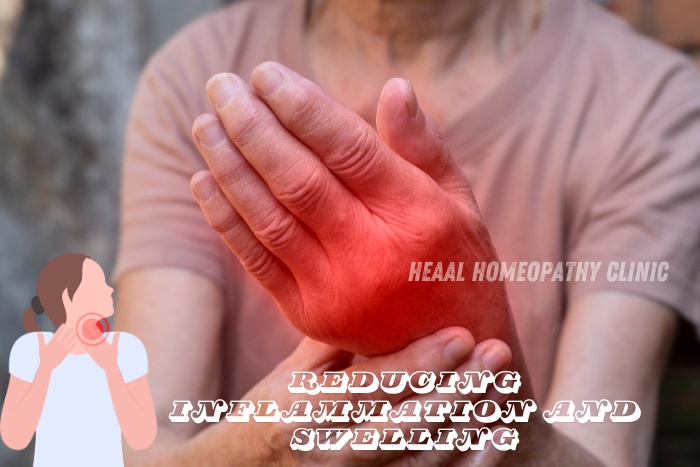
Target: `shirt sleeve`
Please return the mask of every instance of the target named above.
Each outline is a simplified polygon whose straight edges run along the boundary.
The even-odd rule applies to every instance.
[[[192,124],[198,115],[208,110],[205,88],[208,72],[197,62],[196,57],[209,53],[216,55],[215,51],[198,50],[204,46],[195,42],[207,25],[205,18],[173,39],[150,60],[140,79],[133,101],[125,138],[125,148],[122,174],[120,220],[120,240],[115,268],[111,278],[116,284],[125,272],[139,268],[163,266],[175,266],[193,270],[223,284],[222,242],[207,222],[190,191],[190,178],[198,171],[208,168],[194,145],[191,135]]]
[[[145,347],[141,341],[136,336],[121,331],[118,342],[118,350],[117,361],[120,372],[125,382],[128,383],[141,377],[148,373],[148,359]]]
[[[586,219],[570,252],[570,261],[599,261],[603,263],[595,282],[571,282],[567,284],[571,298],[586,292],[605,289],[631,292],[667,305],[693,323],[700,334],[700,74],[688,64],[680,82],[675,76],[662,86],[635,130],[610,165],[586,214]],[[655,262],[657,266],[668,262],[667,274],[649,275],[645,281],[642,274],[628,275],[633,262],[637,268],[649,262],[649,274]],[[619,266],[626,263],[625,280],[621,280]]]
[[[39,366],[39,350],[38,333],[33,332],[23,335],[16,341],[11,350],[9,362],[9,373],[13,376],[27,382],[32,382]],[[47,344],[52,337],[52,333],[43,333],[45,341]]]

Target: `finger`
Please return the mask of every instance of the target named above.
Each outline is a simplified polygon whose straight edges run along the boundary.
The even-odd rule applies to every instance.
[[[68,339],[73,339],[77,338],[78,330],[74,327],[70,327],[63,323],[57,330],[52,339],[52,341],[56,340],[56,345],[63,346]]]
[[[427,371],[437,373],[453,370],[472,353],[475,346],[474,338],[466,329],[458,327],[449,327],[414,342],[398,352],[387,355],[371,358],[351,367],[346,370],[350,375],[354,372],[369,372],[379,376],[384,372],[405,372],[409,374],[419,371]],[[412,394],[411,385],[407,385],[403,390],[396,394],[391,394],[381,389],[372,393],[349,393],[340,395],[341,398],[349,399],[355,403],[360,400],[386,400],[393,404]]]
[[[313,371],[319,374],[325,371],[336,371],[346,368],[352,360],[354,354],[325,343],[319,342],[307,337],[302,340],[293,353],[278,366],[276,370],[288,373],[292,371]]]
[[[501,461],[505,458],[506,452],[496,448],[492,442],[488,442],[483,451],[474,451],[462,461],[457,458],[447,465],[450,467],[495,467],[499,465]],[[494,426],[490,428],[492,432],[499,428]]]
[[[450,327],[438,331],[414,342],[402,350],[389,355],[371,358],[344,370],[350,377],[353,372],[370,372],[380,378],[381,372],[397,372],[404,371],[410,374],[416,371],[426,371],[439,372],[452,370],[469,357],[475,346],[473,336],[465,329],[457,327]],[[356,393],[346,392],[338,394],[321,393],[315,396],[303,396],[313,403],[322,400],[349,400],[353,407],[358,407],[358,401],[369,400],[387,401],[392,405],[411,393],[411,388],[407,385],[399,394],[389,394],[381,389],[368,393]],[[352,451],[350,445],[343,448],[349,458],[361,462],[356,465],[373,465],[393,459],[402,453],[394,451]],[[310,341],[304,343],[305,347],[300,349],[303,353],[317,351],[327,358],[335,352],[330,346]],[[319,452],[319,456],[333,455],[337,460],[337,452]],[[352,423],[334,425],[351,427]]]
[[[52,352],[55,352],[56,355],[60,355],[64,356],[68,354],[72,349],[76,347],[77,343],[77,336],[73,335],[69,335],[60,341],[57,338],[56,341],[55,346],[52,346]]]
[[[376,121],[378,131],[385,143],[401,157],[427,174],[446,191],[473,200],[472,193],[467,180],[451,154],[435,121],[420,108],[414,89],[408,80],[395,78],[388,81],[383,88],[378,105]]]
[[[68,334],[73,330],[70,328],[64,323],[65,324],[61,324],[53,334],[52,339],[57,339],[57,341]]]
[[[456,448],[452,450],[438,450],[432,449],[428,451],[412,451],[408,450],[396,451],[381,451],[387,460],[381,467],[425,466],[438,466],[453,465],[451,461],[465,454]],[[457,466],[462,464],[453,464]]]
[[[305,224],[322,237],[333,237],[348,221],[347,217],[357,211],[353,205],[360,205],[358,201],[333,175],[311,150],[303,144],[284,127],[270,109],[241,78],[233,74],[219,74],[210,79],[207,85],[207,91],[231,141],[244,157],[260,176],[267,186],[264,191],[269,192]]]
[[[487,442],[483,450],[469,450],[465,452],[457,451],[454,457],[446,463],[442,464],[446,467],[494,467],[498,466],[505,456],[505,453],[496,449],[491,442]]]
[[[391,151],[387,150],[376,131],[360,117],[328,97],[318,86],[282,65],[267,61],[256,68],[252,76],[252,84],[258,94],[287,129],[320,157],[324,164],[357,196],[364,201],[376,199],[380,196],[400,199],[415,195],[414,188],[397,175],[413,168]]]
[[[319,241],[307,227],[273,196],[265,182],[228,138],[220,120],[214,115],[206,114],[199,117],[193,125],[194,139],[200,151],[204,157],[225,197],[215,198],[212,203],[219,201],[224,204],[228,200],[253,233],[264,246],[287,265],[298,281],[310,284],[320,284],[326,281],[330,275],[330,268],[327,257]],[[217,203],[211,205],[222,213],[226,213],[226,207]],[[232,221],[227,218],[222,218],[225,227]]]
[[[60,348],[64,350],[67,353],[77,346],[78,342],[78,337],[74,334],[60,342]]]
[[[495,374],[507,367],[511,359],[511,353],[509,347],[502,342],[494,339],[489,339],[478,344],[468,360],[457,369],[457,373],[490,371]],[[423,415],[418,422],[399,422],[373,423],[365,422],[357,428],[373,428],[381,431],[385,429],[398,429],[402,431],[405,439],[410,439],[411,431],[417,429],[427,429],[434,441],[440,429],[454,429],[459,435],[463,429],[484,427],[485,426],[473,417],[467,422],[452,422],[448,414],[445,413],[443,422],[435,421],[427,421]],[[411,395],[400,402],[417,401],[425,408],[428,401],[454,403],[458,400],[476,402],[480,400],[490,400],[500,404],[508,397],[491,386],[485,394],[471,392],[466,394],[456,391],[452,393],[442,393],[434,392],[422,395]],[[456,448],[448,450],[411,451],[396,459],[396,466],[408,461],[412,465],[444,465],[461,452]]]
[[[40,348],[44,347],[46,345],[44,339],[43,333],[42,332],[38,332],[37,335],[39,343]]]
[[[208,222],[231,250],[239,259],[244,268],[252,274],[272,295],[283,310],[299,310],[288,317],[294,321],[293,317],[301,314],[302,301],[300,292],[295,280],[287,266],[267,249],[253,233],[245,222],[232,206],[209,171],[197,172],[192,178],[191,185],[194,195]]]
[[[57,346],[63,346],[65,342],[71,339],[76,337],[77,334],[75,330],[63,324],[52,337],[52,343],[54,340]]]
[[[118,347],[118,343],[120,336],[121,333],[119,332],[115,332],[114,335],[112,343],[113,346]]]
[[[511,353],[509,347],[501,341],[494,339],[490,339],[479,343],[468,357],[455,371],[461,376],[466,372],[479,372],[490,371],[494,374],[506,368],[511,360]],[[406,401],[416,401],[422,404],[428,401],[444,401],[452,403],[457,400],[468,400],[475,401],[482,398],[490,398],[494,400],[499,398],[500,393],[490,386],[486,394],[472,392],[464,394],[457,390],[453,392],[440,392],[434,391],[427,394],[415,394],[407,393],[405,397],[394,403],[395,407]],[[403,422],[399,424],[390,421],[385,425],[379,425],[375,423],[365,422],[366,427],[399,428],[403,430],[405,434],[409,434],[411,429],[422,428],[430,429],[431,433],[435,434],[438,429],[452,423],[446,415],[443,422],[428,421],[423,418],[416,422]]]
[[[465,329],[457,327],[449,327],[418,340],[399,351],[389,355],[374,357],[343,370],[351,379],[354,372],[371,372],[381,380],[381,372],[404,372],[411,374],[417,371],[431,371],[437,373],[454,369],[471,354],[475,346],[473,336]],[[353,354],[307,338],[299,346],[291,356],[278,366],[279,372],[306,371],[315,371],[320,374],[324,366],[331,366],[327,362],[349,362]],[[340,393],[321,393],[308,397],[309,400],[346,400],[356,406],[360,400],[383,400],[393,404],[412,394],[411,386],[407,385],[398,394],[390,394],[380,388],[376,391],[365,393],[344,392]],[[304,367],[308,370],[299,370]]]

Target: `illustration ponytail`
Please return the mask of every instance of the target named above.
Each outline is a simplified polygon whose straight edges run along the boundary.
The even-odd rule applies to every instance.
[[[32,332],[39,332],[40,328],[36,318],[37,314],[31,305],[24,312],[22,316],[22,322],[25,332],[29,333]]]

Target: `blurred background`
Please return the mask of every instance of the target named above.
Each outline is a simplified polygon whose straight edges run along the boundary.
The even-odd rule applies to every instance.
[[[97,261],[109,273],[114,263],[118,234],[118,197],[123,132],[132,95],[140,70],[151,53],[188,21],[231,0],[0,0],[0,259],[0,400],[4,399],[8,378],[7,363],[12,344],[23,332],[19,315],[29,304],[40,269],[52,258],[66,252],[83,252]],[[686,324],[679,333],[672,360],[664,380],[654,462],[657,467],[700,467],[700,345],[694,331]],[[625,18],[636,29],[690,55],[700,66],[700,0],[614,0],[598,2]],[[20,452],[11,451],[0,442],[0,466],[32,465],[32,447]]]

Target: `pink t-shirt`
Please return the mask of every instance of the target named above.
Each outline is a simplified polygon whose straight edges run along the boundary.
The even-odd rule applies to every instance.
[[[538,30],[508,77],[446,130],[443,136],[469,179],[502,262],[603,262],[595,281],[589,280],[508,280],[506,284],[519,336],[537,395],[541,398],[549,387],[558,338],[567,304],[585,292],[608,289],[632,292],[668,305],[698,325],[700,319],[700,74],[686,58],[634,33],[629,27],[588,0],[550,0]],[[204,85],[214,73],[233,72],[247,78],[259,63],[272,59],[311,77],[304,53],[305,0],[244,0],[197,20],[169,41],[147,64],[134,100],[127,138],[123,178],[121,239],[114,281],[132,269],[166,265],[186,268],[211,278],[225,290],[227,303],[224,358],[224,397],[239,398],[292,350],[303,336],[286,321],[267,292],[246,272],[208,224],[190,192],[189,177],[206,166],[191,139],[191,124],[200,113],[211,111]],[[608,263],[668,262],[666,281],[607,281]]]

